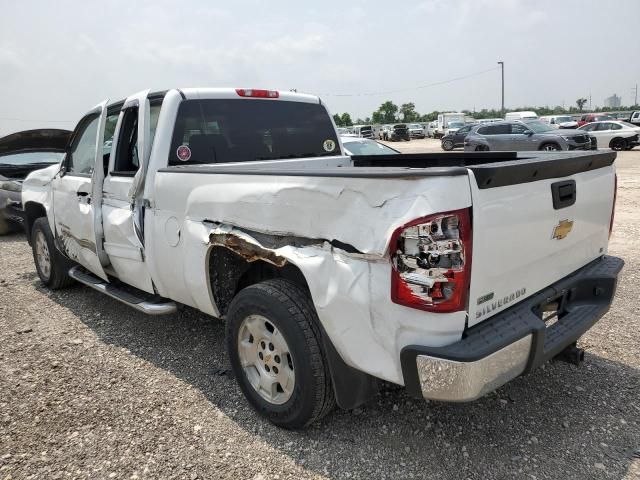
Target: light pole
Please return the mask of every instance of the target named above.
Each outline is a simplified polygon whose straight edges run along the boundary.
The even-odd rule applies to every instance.
[[[501,111],[504,116],[505,111],[504,96],[504,63],[505,62],[501,61],[496,62],[501,66]]]

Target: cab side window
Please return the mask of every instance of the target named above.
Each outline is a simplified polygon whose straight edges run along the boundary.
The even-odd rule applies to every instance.
[[[81,121],[79,127],[77,128],[75,137],[66,161],[66,171],[70,174],[91,175],[95,166],[96,144],[98,129],[99,117],[98,113],[87,117]]]
[[[524,125],[518,124],[512,124],[511,127],[511,133],[514,134],[526,134],[528,131],[528,127],[527,129]]]
[[[138,107],[125,109],[118,138],[118,143],[116,147],[116,154],[113,174],[135,174],[139,167],[138,151],[137,146],[138,120]]]

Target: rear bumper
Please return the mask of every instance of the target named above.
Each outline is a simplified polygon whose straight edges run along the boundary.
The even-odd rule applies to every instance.
[[[624,264],[623,260],[613,256],[603,256],[558,282],[514,306],[467,330],[462,340],[451,345],[440,347],[407,346],[401,352],[401,362],[405,385],[409,394],[435,400],[461,402],[474,400],[492,391],[516,377],[533,370],[559,353],[573,343],[598,321],[609,309],[615,293],[618,275]],[[558,303],[559,315],[556,322],[548,326],[540,317],[545,306]]]

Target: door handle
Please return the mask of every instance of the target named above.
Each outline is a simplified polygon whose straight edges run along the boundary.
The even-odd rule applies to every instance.
[[[577,193],[575,180],[570,180],[568,181],[556,182],[551,185],[553,205],[554,209],[558,210],[573,205],[576,201],[576,197]]]

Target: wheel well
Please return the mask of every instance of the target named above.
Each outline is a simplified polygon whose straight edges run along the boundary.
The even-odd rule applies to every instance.
[[[553,145],[560,149],[561,149],[560,145],[557,142],[553,141],[547,141],[543,143],[539,146],[540,150],[545,149],[543,148],[547,145]]]
[[[275,265],[265,260],[255,259],[248,260],[242,255],[223,246],[214,246],[211,250],[208,263],[210,284],[213,298],[221,315],[226,313],[231,302],[237,293],[248,286],[270,279],[281,278],[290,280],[309,292],[309,287],[304,276],[298,267],[286,261],[281,265]]]
[[[35,202],[27,202],[24,207],[25,215],[25,229],[27,237],[27,241],[31,244],[31,233],[34,222],[39,218],[47,216],[46,210],[43,205]]]

